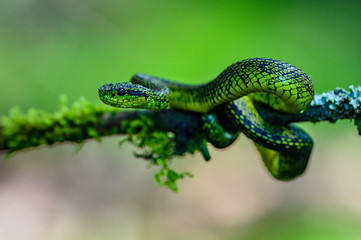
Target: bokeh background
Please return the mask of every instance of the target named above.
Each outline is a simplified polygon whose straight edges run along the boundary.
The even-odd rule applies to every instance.
[[[122,239],[126,240],[155,239],[319,239],[361,239],[361,140],[354,125],[349,121],[341,121],[336,124],[322,123],[314,124],[308,123],[300,124],[314,137],[315,145],[307,172],[295,181],[284,183],[272,179],[266,171],[252,143],[243,136],[233,146],[221,151],[211,147],[212,161],[205,163],[199,153],[175,159],[171,166],[178,170],[188,170],[195,174],[195,178],[181,181],[179,194],[160,188],[153,180],[153,173],[157,170],[144,161],[133,157],[134,148],[129,145],[118,148],[119,137],[104,138],[102,144],[89,140],[78,154],[74,154],[76,146],[69,144],[34,149],[15,154],[9,163],[0,155],[0,239],[15,240],[52,239]],[[53,112],[58,108],[59,95],[65,94],[71,102],[83,97],[95,104],[101,104],[97,95],[97,88],[107,82],[128,81],[132,74],[140,72],[189,83],[203,83],[213,78],[232,62],[251,57],[267,57],[284,60],[301,68],[313,78],[318,93],[339,87],[361,84],[361,4],[360,0],[332,1],[294,0],[256,1],[124,0],[0,0],[0,115],[6,114],[11,107],[17,105],[23,109],[38,108]]]

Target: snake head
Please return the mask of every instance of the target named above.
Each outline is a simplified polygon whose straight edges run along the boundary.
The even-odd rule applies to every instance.
[[[101,101],[108,105],[115,107],[122,108],[138,108],[154,110],[159,110],[168,107],[169,99],[167,102],[167,97],[160,94],[154,90],[145,87],[141,85],[127,82],[128,83],[108,83],[102,86],[98,89],[99,93],[99,97]],[[164,100],[159,98],[164,97]]]

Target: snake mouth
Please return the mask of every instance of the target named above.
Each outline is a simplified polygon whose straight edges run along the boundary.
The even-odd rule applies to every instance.
[[[110,105],[110,101],[108,100],[112,99],[110,98],[115,96],[108,93],[108,92],[100,88],[98,90],[99,99],[104,103],[108,105]]]

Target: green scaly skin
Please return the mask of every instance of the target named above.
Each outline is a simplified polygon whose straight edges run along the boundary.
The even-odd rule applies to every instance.
[[[254,141],[266,166],[272,175],[278,179],[283,180],[293,179],[303,173],[305,169],[312,150],[313,142],[311,137],[302,129],[292,125],[282,126],[265,122],[260,115],[260,111],[277,111],[281,114],[297,114],[302,112],[309,106],[314,94],[314,88],[312,80],[302,71],[294,66],[281,61],[265,58],[253,58],[237,62],[228,67],[215,79],[208,83],[200,85],[193,85],[179,84],[166,80],[142,74],[135,74],[129,83],[106,84],[99,88],[99,97],[105,103],[114,107],[127,108],[140,108],[154,110],[158,110],[170,107],[185,110],[205,113],[203,117],[204,124],[203,128],[207,138],[215,147],[222,148],[229,146],[238,137],[239,131],[243,133]],[[200,146],[202,152],[206,159],[210,158],[205,146]]]

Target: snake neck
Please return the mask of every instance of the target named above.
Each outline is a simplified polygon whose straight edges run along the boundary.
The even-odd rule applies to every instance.
[[[299,113],[306,109],[313,97],[313,82],[303,71],[290,64],[277,60],[262,58],[254,58],[236,62],[227,68],[214,80],[206,84],[194,86],[190,85],[170,84],[168,86],[171,91],[171,97],[170,106],[176,108],[199,112],[207,112],[214,108],[215,106],[230,102],[247,95],[256,100],[262,102],[279,111],[291,113]]]

